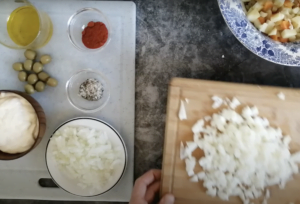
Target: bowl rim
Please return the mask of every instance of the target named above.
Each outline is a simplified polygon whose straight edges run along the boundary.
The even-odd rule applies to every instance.
[[[69,102],[72,106],[78,110],[79,110],[86,113],[94,113],[99,111],[103,109],[107,104],[110,99],[111,95],[110,91],[111,87],[109,80],[100,72],[92,69],[82,69],[72,74],[72,75],[68,80],[66,83],[66,87],[67,97]],[[108,91],[108,96],[106,100],[100,107],[93,109],[86,109],[80,108],[73,103],[69,94],[69,87],[72,79],[76,76],[82,73],[85,72],[90,72],[94,73],[101,76],[99,77],[101,78],[106,82],[107,86],[108,87],[106,91]]]
[[[95,197],[103,194],[108,192],[114,188],[120,181],[123,177],[127,169],[128,163],[128,154],[126,145],[121,135],[115,128],[106,122],[100,119],[92,117],[75,117],[64,122],[55,129],[48,140],[46,147],[45,156],[45,161],[48,172],[50,175],[52,180],[58,187],[71,194],[76,196],[83,197]],[[74,194],[65,189],[61,187],[58,183],[53,177],[49,169],[48,165],[48,161],[47,157],[48,147],[53,136],[60,128],[69,123],[76,120],[83,120],[81,119],[89,120],[93,120],[102,123],[114,131],[120,140],[122,144],[124,150],[125,156],[125,161],[122,173],[117,181],[112,187],[105,191],[99,194],[86,196]]]
[[[36,148],[44,138],[46,132],[47,122],[45,113],[42,107],[38,101],[31,96],[24,93],[20,91],[14,90],[0,90],[0,92],[13,93],[25,99],[33,108],[36,114],[39,124],[39,128],[38,135],[31,147],[27,151],[19,153],[13,154],[6,153],[1,151],[0,152],[4,153],[8,155],[15,156],[14,158],[6,159],[0,159],[0,161],[10,161],[18,159],[26,155]],[[25,94],[27,98],[28,97],[37,104],[37,106],[33,105],[28,99],[24,97]],[[38,112],[41,112],[43,121],[41,121],[39,116]],[[42,136],[39,135],[41,134]]]
[[[110,43],[111,39],[111,27],[110,22],[104,13],[102,12],[98,9],[90,7],[85,7],[75,12],[69,19],[67,24],[68,30],[68,37],[72,45],[77,49],[81,51],[88,52],[98,52],[104,50],[105,47]],[[72,22],[76,16],[87,11],[92,11],[96,12],[101,15],[105,20],[107,22],[101,22],[104,23],[108,30],[108,38],[104,45],[100,47],[95,49],[91,49],[86,47],[86,49],[81,48],[75,44],[71,34],[71,28]]]

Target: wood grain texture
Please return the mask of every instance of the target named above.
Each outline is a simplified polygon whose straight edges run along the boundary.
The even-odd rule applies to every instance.
[[[33,107],[37,115],[39,122],[39,130],[38,135],[32,147],[27,151],[22,153],[12,154],[8,154],[0,151],[0,160],[12,160],[17,159],[27,154],[35,148],[41,141],[45,133],[46,129],[46,117],[43,109],[40,105],[34,98],[27,94],[22,92],[16,91],[4,90],[2,91],[0,91],[0,93],[4,91],[4,92],[9,92],[17,94],[21,96],[27,100]]]
[[[271,125],[280,127],[283,131],[283,133],[292,137],[292,141],[290,147],[291,152],[300,151],[300,89],[291,89],[276,87],[270,87],[209,81],[188,79],[175,78],[170,82],[169,91],[166,124],[163,163],[162,178],[161,195],[168,193],[174,194],[176,198],[176,204],[194,204],[198,203],[209,204],[242,203],[238,198],[232,197],[229,202],[208,196],[205,192],[205,189],[201,183],[191,183],[185,171],[185,163],[179,159],[179,151],[181,141],[193,141],[193,134],[191,129],[197,120],[206,116],[217,112],[221,109],[213,110],[211,97],[214,95],[225,98],[226,97],[230,98],[235,97],[244,105],[254,105],[258,107],[261,116],[268,118]],[[271,197],[268,201],[269,204],[288,204],[292,202],[295,204],[300,204],[300,175],[296,175],[293,180],[289,182],[284,190],[281,190],[276,186],[270,188],[271,193]],[[185,101],[186,98],[188,102],[184,102],[187,114],[187,120],[180,121],[178,117],[179,108],[181,100]],[[199,159],[205,154],[200,150],[198,150],[192,155]],[[277,97],[278,92],[283,92],[287,98],[284,102]],[[196,172],[201,171],[201,167],[197,164]],[[257,199],[255,203],[260,203],[261,199]],[[240,111],[242,106],[236,109]]]

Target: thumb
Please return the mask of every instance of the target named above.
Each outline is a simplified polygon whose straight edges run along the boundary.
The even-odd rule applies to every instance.
[[[167,194],[163,196],[159,203],[160,204],[174,204],[175,200],[175,197],[171,194]]]

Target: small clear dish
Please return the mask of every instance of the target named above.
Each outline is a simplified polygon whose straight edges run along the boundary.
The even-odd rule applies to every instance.
[[[108,44],[110,41],[111,30],[109,21],[108,20],[104,14],[99,10],[94,8],[83,8],[71,16],[68,22],[68,35],[71,42],[78,50],[86,52],[94,52],[103,50]],[[108,30],[108,38],[105,44],[99,48],[95,49],[92,49],[88,48],[83,44],[82,39],[82,33],[83,31],[91,21],[96,22],[101,22],[105,24]]]
[[[88,69],[84,69],[86,70],[81,70],[76,73],[67,81],[66,86],[66,90],[68,99],[71,105],[77,109],[83,112],[87,113],[91,113],[99,111],[104,108],[104,107],[108,102],[110,98],[110,86],[109,82],[104,75],[101,74],[101,73],[94,70]],[[103,94],[101,98],[97,101],[89,101],[83,98],[79,95],[79,89],[81,84],[87,80],[88,79],[97,79],[103,86]]]

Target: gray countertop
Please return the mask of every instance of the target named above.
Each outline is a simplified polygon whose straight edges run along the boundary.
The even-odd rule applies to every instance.
[[[168,83],[172,77],[182,77],[214,80],[290,87],[300,87],[300,69],[296,67],[290,67],[273,64],[258,57],[246,49],[233,35],[225,23],[218,8],[217,0],[135,0],[137,7],[137,37],[136,60],[136,117],[135,150],[135,178],[149,169],[161,167],[167,98]],[[1,200],[1,204],[70,204],[75,202],[33,201]],[[98,202],[85,202],[85,204],[90,204]]]

